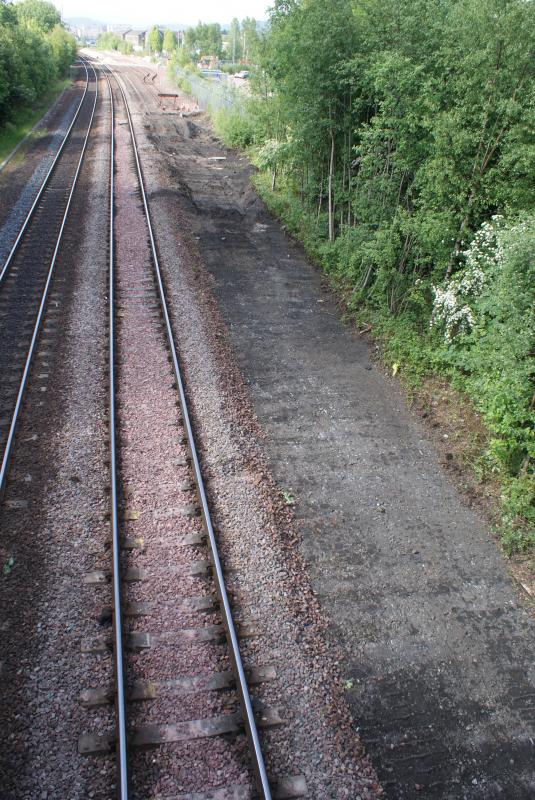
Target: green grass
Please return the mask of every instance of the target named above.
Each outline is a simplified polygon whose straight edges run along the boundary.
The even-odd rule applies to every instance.
[[[20,107],[14,110],[12,119],[0,128],[0,162],[4,160],[9,154],[42,117],[64,89],[70,85],[71,81],[67,79],[60,79],[31,107]]]

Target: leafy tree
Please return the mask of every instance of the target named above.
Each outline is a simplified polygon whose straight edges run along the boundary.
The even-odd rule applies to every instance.
[[[133,54],[133,47],[131,43],[127,42],[118,35],[111,32],[107,32],[99,35],[97,39],[97,47],[106,50],[115,50],[125,54]]]
[[[163,43],[162,48],[164,52],[170,54],[177,48],[178,42],[176,33],[174,31],[167,29],[164,34],[163,39]]]
[[[21,22],[34,25],[42,31],[52,31],[56,25],[61,25],[61,16],[54,4],[45,0],[24,0],[15,4],[14,8],[18,17]]]
[[[393,335],[388,346],[398,361],[412,362],[420,373],[428,364],[449,374],[474,400],[495,436],[487,453],[493,470],[505,475],[504,494],[511,518],[533,519],[533,419],[533,268],[535,184],[535,17],[533,0],[331,0],[327,21],[321,0],[276,0],[270,12],[270,33],[254,45],[260,67],[252,106],[258,167],[271,173],[271,187],[282,194],[272,202],[285,210],[292,229],[305,231],[308,246],[345,290],[352,306],[364,311]],[[497,218],[504,220],[493,260],[481,272],[468,263]],[[245,19],[241,27],[242,43],[249,24]]]
[[[192,61],[191,54],[186,46],[181,46],[176,49],[173,54],[171,62],[172,66],[177,66],[181,68],[184,68],[192,65]]]
[[[301,182],[313,183],[315,190],[321,194],[325,185],[329,215],[329,238],[334,239],[335,189],[337,165],[348,161],[350,150],[350,94],[347,83],[340,72],[339,65],[350,60],[354,50],[355,36],[351,24],[351,8],[347,0],[333,0],[329,9],[329,25],[325,26],[325,8],[322,0],[310,0],[305,5],[292,2],[277,5],[272,16],[272,31],[263,55],[263,65],[271,80],[274,93],[282,99],[279,108],[281,123],[279,136],[292,137],[303,154],[299,166]]]
[[[53,55],[57,65],[58,70],[61,75],[66,75],[71,64],[75,61],[77,52],[76,43],[72,36],[68,33],[62,25],[56,25],[49,34],[48,40],[52,48]]]
[[[242,20],[241,29],[242,46],[243,58],[249,61],[255,61],[258,53],[259,38],[257,30],[257,24],[255,19],[247,17]]]
[[[242,56],[242,45],[240,24],[238,19],[234,18],[231,23],[229,33],[229,52],[233,63],[237,63]]]
[[[149,51],[152,53],[160,53],[162,50],[163,40],[163,36],[161,30],[157,26],[153,26],[149,34]]]
[[[220,25],[216,23],[208,24],[200,22],[197,26],[189,28],[185,31],[185,45],[192,55],[203,56],[211,56],[220,57],[222,52],[222,37]]]
[[[39,0],[28,0],[14,5],[0,2],[0,125],[8,120],[18,106],[31,104],[61,75],[65,74],[76,55],[76,44],[74,38],[68,34],[60,23],[60,16],[53,5]]]

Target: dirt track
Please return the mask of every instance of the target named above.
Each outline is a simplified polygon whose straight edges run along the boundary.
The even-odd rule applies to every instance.
[[[191,229],[191,252],[198,252],[198,284],[213,293],[228,328],[231,345],[249,387],[255,411],[267,436],[263,445],[278,486],[295,494],[297,521],[311,582],[330,623],[330,639],[344,648],[343,668],[350,705],[390,798],[531,798],[535,796],[534,623],[516,599],[505,566],[488,529],[464,504],[444,473],[421,425],[411,414],[394,382],[389,381],[372,364],[369,347],[341,323],[333,298],[323,289],[321,276],[268,213],[249,185],[250,169],[246,159],[219,146],[204,118],[183,119],[160,111],[135,70],[128,71],[137,90],[140,113],[136,123],[144,133],[146,154],[161,171],[161,188],[150,197],[154,208],[166,205]]]

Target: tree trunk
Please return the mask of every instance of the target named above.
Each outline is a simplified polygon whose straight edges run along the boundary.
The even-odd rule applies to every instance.
[[[323,166],[322,168],[322,172],[320,182],[319,194],[318,203],[317,216],[317,220],[319,223],[320,214],[321,214],[323,195]]]
[[[335,155],[335,139],[333,130],[331,126],[330,132],[331,138],[331,150],[329,166],[328,187],[328,223],[329,241],[334,241],[334,211],[333,188],[334,157]]]

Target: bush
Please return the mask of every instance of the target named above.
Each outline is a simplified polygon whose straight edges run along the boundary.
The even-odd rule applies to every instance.
[[[216,131],[228,147],[247,149],[255,142],[255,127],[254,123],[246,114],[237,112],[231,109],[221,109],[213,114],[213,120]]]

